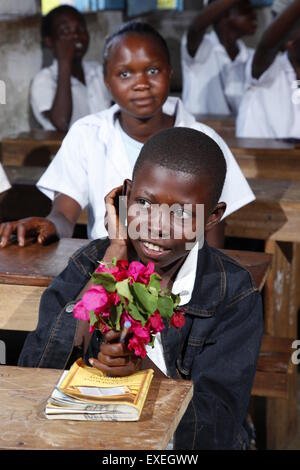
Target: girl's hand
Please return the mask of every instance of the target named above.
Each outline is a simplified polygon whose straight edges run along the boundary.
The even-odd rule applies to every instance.
[[[141,358],[137,357],[130,351],[125,343],[120,343],[119,341],[121,333],[111,330],[105,336],[105,342],[102,343],[100,351],[96,359],[90,359],[89,362],[93,366],[112,377],[120,376],[121,377],[130,375],[140,369],[141,362]]]
[[[118,186],[120,187],[115,188],[106,195],[105,200],[106,213],[105,216],[105,227],[108,232],[111,244],[107,251],[103,261],[110,261],[115,256],[119,259],[128,259],[128,244],[127,230],[124,224],[120,219],[120,210],[119,199],[122,194],[123,190],[123,186]],[[122,215],[126,216],[126,209],[125,205],[122,209],[123,213]]]
[[[58,237],[55,225],[49,220],[45,218],[37,217],[28,217],[30,218],[21,219],[17,221],[5,223],[0,224],[0,246],[3,248],[7,246],[11,235],[16,234],[19,246],[26,246],[26,240],[31,237],[37,237],[38,244],[45,244],[58,239]]]

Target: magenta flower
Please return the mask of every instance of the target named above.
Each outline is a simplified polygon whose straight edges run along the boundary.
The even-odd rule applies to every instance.
[[[85,307],[81,299],[74,307],[73,310],[73,314],[76,319],[81,320],[89,320],[90,316],[89,314],[89,310]]]
[[[128,349],[132,351],[133,350],[135,355],[144,358],[146,355],[146,350],[143,342],[140,342],[138,337],[134,336],[133,337],[129,339],[128,345]]]
[[[82,300],[82,301],[83,306],[89,311],[93,309],[96,314],[100,312],[106,307],[109,300],[109,297],[105,289],[100,285],[95,285],[90,289],[84,293]]]
[[[143,327],[140,323],[138,323],[134,325],[133,324],[130,330],[131,331],[133,332],[134,336],[136,336],[139,340],[145,344],[148,344],[150,340],[150,333],[148,328],[147,327]]]
[[[154,335],[155,334],[161,332],[164,328],[164,324],[161,316],[159,312],[160,311],[155,311],[153,315],[151,315],[147,323],[151,329]]]

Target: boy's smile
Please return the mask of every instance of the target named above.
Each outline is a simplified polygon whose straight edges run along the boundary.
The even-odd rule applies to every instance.
[[[131,242],[140,259],[145,263],[151,260],[155,262],[157,270],[166,268],[187,255],[186,243],[195,243],[197,238],[195,234],[197,225],[196,216],[196,205],[204,204],[204,221],[209,216],[211,202],[210,187],[210,179],[204,175],[200,178],[190,174],[169,169],[159,165],[146,162],[143,167],[143,171],[137,171],[128,195],[128,208],[127,217],[129,230],[128,235]],[[182,235],[179,239],[175,236],[177,228],[183,228],[185,221],[189,221],[188,229],[181,230]],[[130,229],[133,225],[141,235],[136,240],[130,236]],[[139,216],[132,213],[132,205],[140,207]],[[164,210],[172,205],[175,210],[171,215]],[[150,223],[150,212],[151,214],[151,226]],[[197,236],[202,235],[197,232]]]
[[[133,117],[146,119],[161,111],[161,108],[168,96],[170,83],[171,69],[164,51],[157,41],[148,35],[138,35],[133,33],[117,39],[115,44],[112,45],[107,63],[107,69],[105,81],[115,101],[120,105],[121,109],[128,113]]]

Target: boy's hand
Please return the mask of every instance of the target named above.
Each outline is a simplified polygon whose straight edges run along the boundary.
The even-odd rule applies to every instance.
[[[126,344],[118,342],[120,338],[120,332],[110,330],[105,336],[105,342],[102,343],[100,351],[96,359],[90,359],[90,364],[112,377],[120,376],[121,377],[130,375],[140,369],[141,359],[133,354],[128,348]]]
[[[0,224],[0,247],[2,248],[6,247],[9,242],[9,239],[12,234],[16,234],[19,246],[25,246],[26,238],[31,237],[36,237],[39,244],[44,244],[58,238],[57,237],[57,233],[55,225],[49,220],[45,218],[35,217],[28,217],[30,218],[20,219],[21,220],[5,223]]]
[[[120,251],[127,255],[127,231],[125,226],[120,219],[119,214],[119,198],[122,194],[123,186],[118,186],[120,187],[115,188],[106,195],[105,200],[106,213],[105,216],[105,227],[108,232],[109,237],[111,241],[111,246],[116,247],[117,251]]]

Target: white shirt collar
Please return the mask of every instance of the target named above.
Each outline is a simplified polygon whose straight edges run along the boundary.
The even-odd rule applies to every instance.
[[[188,255],[181,267],[179,271],[173,284],[172,291],[175,294],[180,294],[181,299],[180,306],[185,305],[190,302],[195,282],[197,266],[199,246],[197,242]]]
[[[250,50],[241,39],[236,40],[239,51],[233,62],[233,63],[240,62],[246,62],[249,56]],[[217,34],[213,29],[210,33],[210,38],[213,43],[217,45],[220,50],[225,53],[227,57],[231,60],[225,48],[222,43],[221,43]]]
[[[87,61],[83,61],[82,63],[85,79],[86,84],[95,76],[96,76],[98,72],[96,67],[95,66],[95,62]],[[57,59],[54,59],[50,67],[51,71],[54,75],[56,78],[58,74],[58,64]],[[79,84],[83,86],[86,86],[81,82],[75,77],[71,75],[71,80],[73,84]],[[100,65],[99,63],[99,67],[101,67]]]

